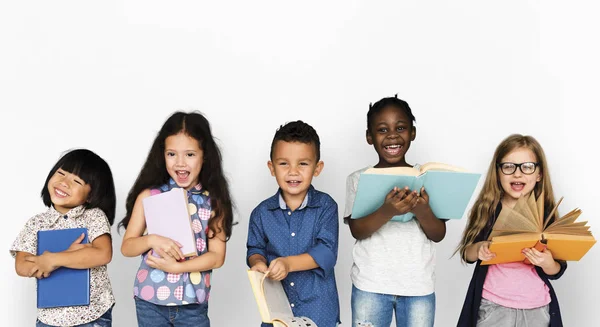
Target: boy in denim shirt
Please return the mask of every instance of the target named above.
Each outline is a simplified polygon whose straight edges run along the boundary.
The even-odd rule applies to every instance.
[[[328,194],[315,190],[311,184],[312,178],[319,175],[323,168],[323,163],[320,159],[320,142],[316,131],[309,125],[301,121],[295,121],[282,126],[276,131],[271,147],[270,159],[268,167],[280,187],[277,193],[260,203],[253,211],[250,218],[247,245],[247,262],[252,271],[268,272],[268,277],[282,282],[293,312],[296,317],[305,316],[311,319],[320,327],[335,327],[339,322],[339,303],[334,271],[338,249],[338,213],[337,204]]]

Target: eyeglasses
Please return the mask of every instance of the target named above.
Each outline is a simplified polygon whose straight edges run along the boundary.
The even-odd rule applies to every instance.
[[[539,163],[535,162],[514,163],[508,162],[501,163],[496,164],[500,169],[503,174],[507,175],[511,175],[515,173],[518,167],[522,173],[526,175],[530,175],[534,173]]]

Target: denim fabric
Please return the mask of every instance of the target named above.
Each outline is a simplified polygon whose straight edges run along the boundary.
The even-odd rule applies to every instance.
[[[423,296],[398,296],[394,295],[373,293],[360,290],[353,286],[352,291],[351,303],[352,309],[352,327],[371,327],[390,326],[394,312],[395,310],[396,327],[434,327],[435,305],[435,293]]]
[[[172,306],[167,306],[157,305],[147,301],[135,297],[135,301],[138,326],[143,327],[210,327],[210,321],[208,317],[208,305],[206,302],[202,304],[192,304]]]

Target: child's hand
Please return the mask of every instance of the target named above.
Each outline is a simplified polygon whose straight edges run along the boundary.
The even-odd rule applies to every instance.
[[[146,262],[150,267],[161,270],[168,273],[178,273],[177,269],[179,264],[172,256],[168,255],[162,250],[158,249],[156,252],[160,257],[153,256],[154,250],[152,250],[147,254]]]
[[[424,188],[423,186],[420,191],[420,196],[417,197],[417,202],[413,209],[412,210],[413,214],[417,217],[421,217],[429,212],[431,209],[429,205],[429,197],[427,193]]]
[[[83,240],[86,234],[82,233],[69,247],[68,249],[63,252],[70,252],[79,250],[83,248],[91,247],[92,246],[90,243],[82,244],[81,243]]]
[[[382,207],[386,208],[386,211],[391,217],[408,213],[414,208],[417,203],[418,197],[416,192],[411,192],[408,187],[401,189],[394,187],[388,194]]]
[[[155,234],[150,234],[149,242],[152,249],[157,253],[161,255],[164,259],[166,256],[171,257],[175,260],[180,260],[184,258],[184,256],[180,249],[182,246],[181,244],[169,238],[165,237]],[[162,251],[162,254],[158,251]]]
[[[264,273],[266,273],[268,269],[267,265],[264,262],[260,261],[250,268],[251,271],[256,271]]]
[[[269,264],[268,277],[276,281],[280,281],[286,278],[289,272],[289,265],[285,257],[279,257],[272,261],[270,265]]]
[[[546,249],[542,252],[541,252],[534,248],[525,248],[522,252],[532,264],[540,267],[545,270],[548,270],[557,265],[550,250]]]
[[[489,250],[489,246],[490,242],[488,241],[481,241],[483,242],[479,242],[478,257],[478,259],[484,261],[488,261],[492,259],[497,255]]]
[[[34,266],[29,273],[29,277],[44,278],[50,276],[50,273],[58,268],[54,263],[53,253],[46,251],[42,255],[36,256],[29,256],[25,257],[26,261],[34,263]]]

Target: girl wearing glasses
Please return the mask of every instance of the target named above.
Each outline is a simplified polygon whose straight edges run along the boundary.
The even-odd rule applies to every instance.
[[[549,281],[560,278],[567,266],[566,262],[554,260],[551,252],[547,249],[542,252],[532,248],[523,250],[524,255],[529,259],[532,265],[519,262],[482,266],[480,261],[493,259],[495,254],[489,251],[488,237],[503,206],[514,207],[518,199],[533,192],[537,198],[543,193],[545,206],[544,213],[549,214],[555,202],[546,159],[542,147],[533,137],[515,134],[508,137],[501,142],[496,149],[488,171],[484,185],[470,213],[468,222],[458,249],[464,262],[476,264],[459,320],[458,326],[494,326],[499,327],[506,326],[553,327],[562,326],[560,311],[556,295]],[[556,214],[545,219],[556,219]]]

